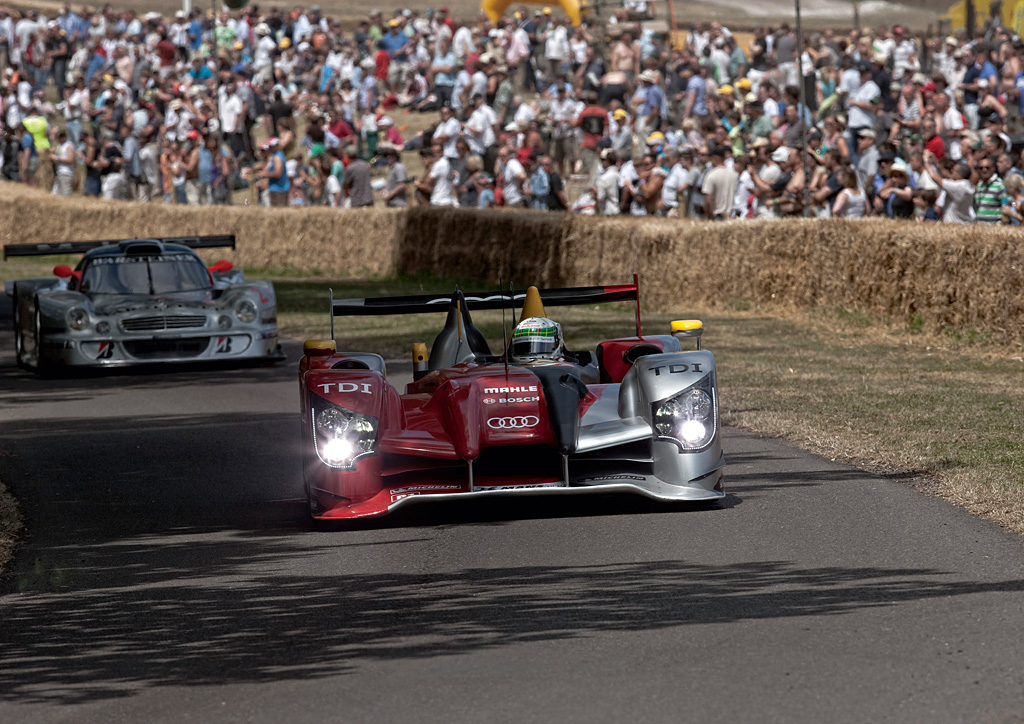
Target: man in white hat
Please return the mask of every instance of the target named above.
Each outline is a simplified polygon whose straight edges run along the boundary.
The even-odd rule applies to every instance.
[[[877,134],[871,129],[861,129],[857,136],[855,149],[857,160],[855,164],[858,179],[858,183],[861,188],[867,189],[868,180],[873,179],[878,172],[878,168],[880,153],[875,143]]]
[[[957,61],[953,54],[958,50],[959,44],[957,38],[953,36],[949,36],[937,43],[932,57],[933,65],[946,80],[947,85],[953,85],[956,77]]]
[[[849,141],[852,162],[856,165],[858,157],[858,136],[861,131],[874,129],[877,115],[882,106],[882,94],[880,89],[873,79],[873,68],[869,63],[863,62],[859,66],[861,81],[861,85],[849,98],[847,102],[849,110],[847,129],[850,137]]]
[[[614,149],[606,148],[601,151],[600,156],[602,170],[598,176],[595,186],[592,192],[596,201],[596,209],[598,214],[605,215],[616,215],[620,214],[619,193],[619,175],[617,165],[618,158]]]
[[[641,138],[645,138],[651,133],[658,130],[661,124],[661,120],[667,116],[668,107],[666,94],[658,84],[659,76],[655,70],[647,69],[642,72],[639,77],[642,88],[639,92],[642,94],[642,102],[639,108],[636,127],[636,131]]]
[[[253,52],[252,67],[254,73],[253,84],[258,87],[272,77],[273,67],[272,57],[277,47],[277,42],[272,38],[270,26],[265,22],[259,22],[254,29],[256,40]]]
[[[167,38],[178,50],[181,58],[188,58],[188,52],[189,39],[188,30],[188,20],[185,13],[181,10],[177,10],[174,21],[167,29]]]
[[[755,173],[751,175],[758,203],[757,212],[758,217],[773,218],[777,215],[774,205],[774,200],[785,185],[786,178],[784,168],[788,163],[791,152],[788,147],[780,146],[773,151],[764,165]]]

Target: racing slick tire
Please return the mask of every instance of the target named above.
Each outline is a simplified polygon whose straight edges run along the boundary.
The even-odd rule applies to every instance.
[[[37,302],[35,309],[33,319],[33,327],[35,346],[35,365],[31,367],[35,373],[41,377],[51,377],[56,374],[57,368],[50,362],[44,360],[42,352],[41,327],[41,313]]]
[[[24,341],[21,326],[21,320],[20,301],[15,291],[14,300],[13,321],[15,338],[14,343],[16,363],[19,368],[24,369],[30,369],[24,359]]]

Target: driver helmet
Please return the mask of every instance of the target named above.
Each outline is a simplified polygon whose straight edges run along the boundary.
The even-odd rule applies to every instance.
[[[531,317],[519,323],[514,330],[512,334],[510,349],[512,359],[518,363],[540,360],[550,360],[559,359],[563,353],[561,327],[557,322],[545,317]]]

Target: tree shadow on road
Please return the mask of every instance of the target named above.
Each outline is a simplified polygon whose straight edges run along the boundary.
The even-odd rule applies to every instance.
[[[313,679],[349,673],[369,661],[441,657],[530,642],[588,637],[606,632],[643,632],[688,625],[803,616],[842,615],[859,609],[980,593],[1024,591],[1024,581],[978,582],[952,581],[940,571],[878,568],[800,567],[784,562],[751,562],[717,566],[676,560],[585,566],[526,566],[409,574],[297,575],[287,565],[295,556],[357,555],[365,542],[325,536],[325,545],[311,550],[296,537],[257,538],[229,535],[218,541],[127,542],[86,551],[81,565],[99,569],[133,559],[138,561],[131,586],[89,587],[66,593],[8,595],[0,611],[0,697],[21,702],[72,704],[129,696],[145,687],[197,686]],[[398,545],[407,539],[368,545]]]

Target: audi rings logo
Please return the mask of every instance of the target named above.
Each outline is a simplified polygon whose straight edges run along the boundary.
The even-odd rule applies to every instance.
[[[487,422],[488,427],[495,429],[513,429],[530,428],[539,424],[539,418],[535,416],[516,416],[512,417],[490,418]]]

